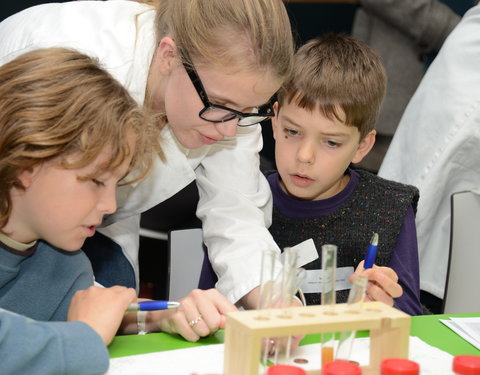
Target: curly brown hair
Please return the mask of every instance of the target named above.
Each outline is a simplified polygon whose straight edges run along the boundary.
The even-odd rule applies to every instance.
[[[160,142],[158,118],[148,113],[135,102],[124,87],[102,68],[96,60],[74,50],[63,48],[47,48],[28,52],[0,67],[0,229],[6,225],[12,208],[10,192],[12,188],[24,189],[18,177],[19,173],[42,163],[58,158],[60,167],[71,169],[83,168],[93,162],[107,145],[112,152],[110,159],[103,163],[96,173],[100,174],[117,167],[132,153],[127,142],[127,133],[133,130],[136,136],[135,150],[130,169],[135,171],[136,181],[145,176],[157,156],[163,158]]]

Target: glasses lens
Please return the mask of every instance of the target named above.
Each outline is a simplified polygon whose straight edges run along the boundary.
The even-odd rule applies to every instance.
[[[245,117],[239,120],[238,124],[236,125],[241,126],[249,126],[254,125],[263,121],[270,117],[271,116],[248,116],[250,117]]]
[[[238,126],[249,126],[254,125],[272,116],[273,111],[263,110],[259,113],[259,108],[254,109],[252,114],[256,114],[253,116],[242,117],[239,113],[232,112],[226,108],[224,108],[213,106],[205,108],[200,112],[200,117],[206,121],[215,122],[226,122],[234,119],[239,117]]]
[[[235,113],[228,111],[228,110],[215,107],[209,107],[205,109],[200,113],[200,117],[205,120],[213,122],[224,122],[229,121],[237,117],[238,117]]]

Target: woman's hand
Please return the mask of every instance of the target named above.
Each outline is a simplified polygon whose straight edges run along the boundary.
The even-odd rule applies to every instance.
[[[369,281],[367,285],[365,301],[380,301],[385,303],[390,306],[393,306],[394,302],[394,298],[400,297],[403,293],[403,289],[398,283],[398,276],[394,270],[388,267],[378,266],[374,265],[372,268],[365,270],[363,268],[364,261],[362,261],[355,271],[355,273],[350,276],[350,280],[352,283],[356,275],[361,274],[367,277]]]
[[[134,289],[128,288],[121,286],[116,286],[109,288],[105,288],[92,286],[88,288],[89,289],[77,291],[72,300],[69,310],[67,320],[70,321],[81,321],[91,326],[102,338],[106,345],[110,344],[117,331],[129,305],[136,300],[136,293]]]
[[[237,311],[236,307],[215,289],[203,290],[196,289],[180,301],[182,305],[177,308],[165,311],[149,313],[149,322],[155,322],[159,326],[161,331],[179,334],[189,341],[195,342],[201,337],[206,337],[225,327],[225,315],[230,312]]]

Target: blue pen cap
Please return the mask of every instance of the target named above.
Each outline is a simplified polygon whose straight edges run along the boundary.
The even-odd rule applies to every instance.
[[[146,311],[163,310],[168,309],[168,301],[144,301],[138,303],[141,311]]]
[[[377,233],[374,233],[373,235],[369,246],[365,257],[364,268],[365,269],[372,268],[372,267],[375,262],[375,257],[376,259],[378,241],[379,237]]]
[[[370,245],[369,250],[368,250],[365,258],[364,267],[365,269],[372,268],[373,265],[375,261],[377,249],[377,247],[373,245]]]

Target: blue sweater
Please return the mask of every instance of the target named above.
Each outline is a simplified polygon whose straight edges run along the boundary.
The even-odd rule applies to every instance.
[[[23,316],[0,309],[0,372],[4,375],[30,374],[41,375],[66,374],[80,374],[85,375],[102,374],[107,371],[109,363],[109,355],[107,349],[99,335],[90,327],[86,324],[81,322],[45,322],[33,321]]]
[[[87,288],[93,284],[93,273],[89,260],[82,251],[68,252],[58,250],[39,240],[34,247],[25,251],[16,251],[0,242],[0,352],[1,374],[33,373],[38,374],[99,374],[105,372],[108,367],[109,359],[108,352],[100,336],[88,325],[78,322],[65,322],[72,297],[76,291]],[[63,321],[61,322],[34,322],[24,317],[42,321]],[[23,316],[12,314],[11,311]]]
[[[0,243],[0,307],[4,309],[24,315],[35,320],[56,321],[63,321],[67,320],[67,314],[71,299],[76,291],[86,289],[93,284],[93,272],[88,259],[82,251],[68,252],[58,250],[39,240],[34,247],[25,251],[17,251],[5,245]]]

